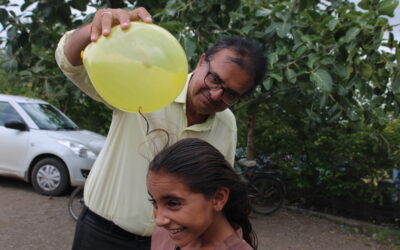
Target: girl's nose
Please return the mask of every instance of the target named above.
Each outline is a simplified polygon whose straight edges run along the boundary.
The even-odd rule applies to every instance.
[[[154,210],[155,222],[157,226],[161,227],[166,225],[170,223],[170,219],[166,216],[164,215],[162,211],[159,210],[161,209],[156,209],[158,210]]]

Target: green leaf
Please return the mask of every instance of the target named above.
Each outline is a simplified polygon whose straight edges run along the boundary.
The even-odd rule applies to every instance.
[[[331,119],[328,120],[328,123],[332,123],[332,122],[336,121],[341,117],[342,111],[339,111],[338,113],[334,115]]]
[[[359,7],[364,10],[369,10],[369,9],[371,5],[370,6],[369,0],[363,0],[359,2],[358,7]]]
[[[346,78],[347,76],[347,72],[345,63],[340,61],[336,61],[333,65],[336,73],[337,73],[340,78]]]
[[[295,58],[297,58],[303,55],[306,50],[307,52],[307,47],[304,45],[300,46],[296,51],[295,54]]]
[[[336,112],[339,108],[340,107],[338,103],[335,103],[328,111],[328,115],[331,115]]]
[[[337,95],[344,96],[348,94],[348,90],[342,86],[340,85],[339,84],[337,92],[339,94]]]
[[[24,2],[21,6],[20,8],[21,12],[25,11],[27,8],[33,4],[33,2],[29,1],[24,1]]]
[[[270,15],[271,11],[270,9],[265,8],[261,7],[263,8],[258,9],[255,14],[255,16],[260,17],[265,17]]]
[[[18,30],[17,27],[14,26],[7,30],[7,38],[10,40],[14,40],[16,38]]]
[[[398,47],[396,49],[396,55],[395,55],[397,63],[397,69],[400,70],[400,44],[398,44]]]
[[[400,93],[400,73],[397,73],[392,82],[392,89],[393,93],[398,94]]]
[[[270,90],[272,86],[273,82],[273,81],[269,76],[267,79],[263,81],[263,85],[266,90]]]
[[[33,73],[39,73],[47,69],[45,67],[38,64],[36,65],[32,68]]]
[[[196,45],[194,41],[186,36],[184,38],[184,46],[186,54],[188,59],[192,58],[192,57],[194,54],[196,47]]]
[[[324,106],[325,107],[327,100],[327,95],[324,94],[324,96],[323,94],[320,100],[319,107],[321,110]]]
[[[310,80],[313,82],[325,92],[331,92],[332,88],[332,79],[330,74],[326,71],[322,69],[318,69],[317,71],[311,73]]]
[[[165,10],[166,14],[169,16],[175,16],[176,12],[176,9],[171,9],[169,8]]]
[[[285,20],[283,23],[277,23],[277,34],[280,38],[284,38],[287,34],[291,28],[291,24],[289,23]]]
[[[18,68],[18,62],[13,58],[8,60],[2,65],[4,70],[7,72],[15,72]]]
[[[22,77],[31,77],[32,76],[32,72],[28,71],[29,70],[24,70],[17,73]]]
[[[226,4],[227,10],[228,11],[233,11],[239,8],[241,3],[241,0],[230,0],[228,4]]]
[[[372,73],[372,66],[364,62],[362,62],[361,65],[361,74],[365,77],[363,78],[369,79],[371,77]]]
[[[328,29],[331,31],[333,31],[338,23],[340,21],[337,19],[331,19],[333,20],[329,21],[328,25]]]
[[[321,120],[320,116],[311,110],[310,109],[306,109],[306,112],[311,120],[316,121],[314,122],[320,123],[321,121]]]
[[[324,65],[325,65],[329,66],[334,64],[335,63],[333,57],[329,56],[326,56],[322,58],[320,63]]]
[[[159,25],[165,29],[171,32],[173,31],[180,30],[183,28],[182,24],[178,22],[174,21],[167,21],[169,22],[164,22],[157,24]]]
[[[360,30],[358,27],[353,27],[349,29],[346,33],[345,38],[347,42],[350,42],[351,41],[359,34]]]
[[[243,34],[244,34],[248,35],[252,30],[253,32],[254,26],[255,25],[245,25],[242,29]]]
[[[273,78],[279,82],[282,82],[283,79],[282,76],[275,73],[270,73],[269,76]]]
[[[388,47],[392,49],[394,45],[394,36],[392,32],[390,32],[389,35],[388,41],[387,43]]]
[[[314,53],[312,53],[308,55],[308,57],[307,66],[311,69],[313,68],[315,63],[320,59],[318,55]]]
[[[278,60],[279,59],[277,53],[271,53],[269,56],[268,54],[269,64],[271,64],[271,65],[276,63]]]
[[[380,2],[379,1],[378,8],[378,13],[382,15],[386,15],[392,17],[394,17],[394,12],[399,3],[399,0],[384,0]]]
[[[5,26],[6,21],[7,23],[8,15],[8,11],[7,13],[6,9],[2,8],[0,8],[0,21],[3,25],[4,28]]]
[[[286,72],[286,76],[289,82],[294,83],[296,82],[296,74],[292,69],[288,68],[287,68]]]
[[[278,28],[278,23],[273,22],[266,28],[265,33],[268,34],[272,32],[276,32],[276,31]]]

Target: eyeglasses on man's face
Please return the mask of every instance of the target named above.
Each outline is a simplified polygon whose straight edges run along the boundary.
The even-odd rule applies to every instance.
[[[221,98],[224,103],[230,106],[231,105],[235,104],[240,99],[241,95],[233,90],[228,88],[223,87],[223,83],[224,83],[216,73],[212,72],[211,67],[211,63],[210,61],[206,59],[205,62],[207,62],[208,68],[207,72],[204,79],[204,83],[206,87],[212,90],[218,90],[222,89],[223,93]]]

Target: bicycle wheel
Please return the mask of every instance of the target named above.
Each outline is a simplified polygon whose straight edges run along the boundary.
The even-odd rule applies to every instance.
[[[77,220],[79,216],[84,205],[83,196],[83,192],[84,188],[83,186],[79,186],[72,192],[68,202],[68,210],[70,214],[74,220]]]
[[[285,198],[284,185],[280,180],[274,177],[268,176],[258,176],[252,180],[248,183],[249,191],[249,197],[253,212],[266,215],[271,214],[278,210],[283,204]]]

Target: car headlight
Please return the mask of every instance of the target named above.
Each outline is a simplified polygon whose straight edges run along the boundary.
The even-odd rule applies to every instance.
[[[58,140],[59,143],[67,147],[73,151],[74,153],[80,157],[85,158],[96,159],[96,154],[82,144],[76,142],[65,140]]]

